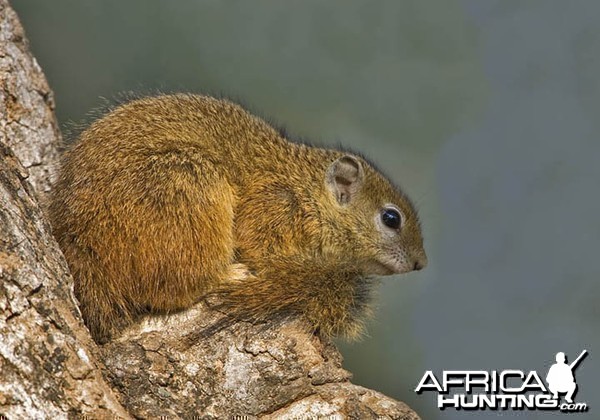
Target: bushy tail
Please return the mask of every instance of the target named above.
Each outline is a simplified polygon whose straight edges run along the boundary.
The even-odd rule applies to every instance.
[[[228,283],[206,297],[211,308],[226,313],[225,317],[201,332],[202,336],[210,335],[239,321],[247,321],[255,323],[281,320],[293,317],[302,317],[312,329],[328,336],[342,335],[350,339],[358,337],[363,331],[363,322],[370,313],[369,304],[373,280],[360,274],[357,263],[352,262],[312,257],[274,257],[265,268],[258,271],[256,276],[243,281]]]

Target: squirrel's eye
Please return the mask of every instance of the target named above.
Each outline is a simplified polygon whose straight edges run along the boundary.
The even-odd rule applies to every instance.
[[[393,229],[399,229],[401,222],[401,217],[398,211],[394,209],[388,209],[384,209],[381,215],[381,219],[384,225]]]

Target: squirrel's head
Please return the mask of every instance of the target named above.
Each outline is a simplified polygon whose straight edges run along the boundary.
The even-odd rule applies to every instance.
[[[338,158],[329,165],[325,176],[326,192],[329,196],[332,206],[328,208],[327,215],[331,228],[325,238],[324,248],[339,250],[341,246],[346,256],[359,263],[365,274],[389,275],[423,269],[427,263],[427,257],[423,247],[423,242],[420,225],[416,211],[408,198],[386,178],[363,159],[347,154]]]

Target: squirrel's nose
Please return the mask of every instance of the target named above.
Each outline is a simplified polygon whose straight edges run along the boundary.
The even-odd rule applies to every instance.
[[[421,270],[426,267],[427,263],[427,259],[425,258],[420,258],[416,260],[413,267],[413,270],[417,271]]]

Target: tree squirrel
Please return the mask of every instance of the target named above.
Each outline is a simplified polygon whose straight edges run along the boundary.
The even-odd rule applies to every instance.
[[[63,156],[61,175],[50,202],[50,220],[75,280],[75,291],[85,321],[97,343],[106,342],[144,313],[166,313],[186,309],[211,292],[219,293],[224,306],[236,316],[262,320],[280,314],[304,316],[311,327],[327,335],[358,336],[368,306],[371,277],[422,269],[427,263],[417,213],[407,197],[363,158],[355,155],[291,142],[271,126],[232,102],[205,96],[178,94],[137,99],[113,110],[82,133],[78,142]]]

